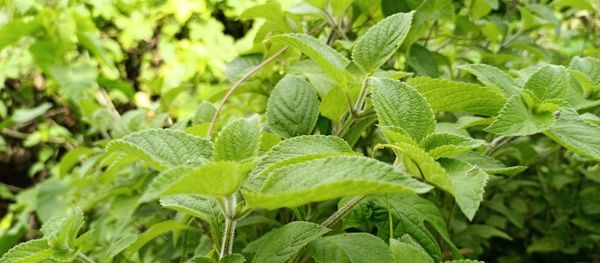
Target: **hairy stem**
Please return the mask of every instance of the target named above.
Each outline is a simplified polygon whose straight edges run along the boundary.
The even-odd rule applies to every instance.
[[[233,249],[233,244],[235,233],[235,228],[237,223],[237,219],[229,218],[230,217],[225,217],[225,227],[224,232],[219,259],[223,259],[226,256],[231,254]]]
[[[325,227],[329,227],[333,226],[340,221],[343,216],[344,216],[361,201],[366,197],[364,196],[357,196],[353,198],[343,206],[340,208],[322,223],[321,225]]]
[[[77,256],[81,261],[88,263],[94,263],[96,262],[92,259],[88,257],[84,254],[82,253],[78,253]]]

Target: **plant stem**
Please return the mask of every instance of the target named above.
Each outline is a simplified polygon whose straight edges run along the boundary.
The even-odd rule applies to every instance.
[[[224,235],[223,237],[219,259],[222,259],[227,255],[231,254],[233,249],[233,242],[235,234],[235,228],[237,223],[237,219],[229,218],[230,217],[225,217],[225,226]]]
[[[88,257],[84,254],[83,253],[79,253],[78,252],[77,257],[80,259],[84,262],[89,263],[94,263],[96,262],[92,259]]]
[[[493,141],[492,142],[492,147],[485,152],[486,155],[490,156],[500,149],[500,148],[517,138],[516,136],[503,136],[499,137]]]
[[[214,130],[215,125],[219,115],[228,99],[244,82],[261,69],[276,58],[283,54],[288,48],[287,46],[281,49],[271,56],[267,58],[247,72],[237,81],[234,84],[227,92],[221,100],[217,108],[212,117],[208,130],[207,137],[210,139]]]
[[[329,227],[333,226],[344,216],[355,206],[366,197],[364,196],[357,196],[353,198],[350,201],[340,208],[322,223],[321,225],[325,227]]]

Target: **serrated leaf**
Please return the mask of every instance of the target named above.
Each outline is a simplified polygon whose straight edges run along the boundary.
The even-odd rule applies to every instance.
[[[442,159],[441,162],[444,167],[449,174],[456,193],[454,196],[459,207],[468,220],[472,220],[483,198],[484,189],[490,176],[478,168],[465,162],[452,159]]]
[[[108,151],[115,151],[127,153],[141,160],[154,169],[161,171],[171,167],[189,164],[199,164],[212,157],[213,146],[210,141],[179,131],[164,129],[151,129],[132,133],[120,139],[110,142],[105,149]]]
[[[567,94],[569,77],[568,73],[563,66],[547,65],[540,68],[529,77],[525,83],[523,89],[532,91],[535,95],[537,99],[541,101],[551,99],[564,99]]]
[[[268,101],[266,114],[268,123],[271,129],[280,136],[286,138],[310,134],[315,126],[319,113],[319,101],[316,93],[308,82],[296,76],[288,75],[280,80],[274,88]]]
[[[343,257],[348,260],[341,260],[341,262],[361,263],[384,262],[394,262],[386,243],[382,239],[367,233],[345,233],[319,239],[323,241],[320,242],[311,243],[311,253],[317,262],[338,262],[338,258],[333,258],[331,256],[339,253],[344,255]],[[321,246],[320,243],[325,243],[329,246]]]
[[[282,34],[271,38],[272,42],[285,44],[299,50],[301,52],[313,60],[328,74],[339,82],[343,83],[345,79],[343,72],[344,72],[346,67],[349,63],[348,59],[347,59],[331,47],[309,35],[294,33],[290,33],[288,34]]]
[[[399,127],[406,131],[415,141],[420,141],[435,130],[435,122],[433,113],[431,108],[427,101],[413,88],[395,80],[388,79],[372,78],[372,96],[373,104],[377,113],[380,125]]]
[[[132,257],[134,253],[135,253],[146,244],[151,241],[155,238],[165,233],[186,230],[190,228],[186,225],[173,220],[167,220],[169,221],[164,221],[154,225],[146,231],[138,236],[135,242],[134,242],[125,250],[124,255],[127,257]]]
[[[292,222],[270,232],[266,238],[261,244],[252,262],[263,263],[276,263],[285,262],[292,256],[297,253],[306,245],[313,240],[330,231],[330,229],[314,223],[301,221]]]
[[[225,126],[219,133],[215,141],[215,149],[214,156],[215,160],[240,161],[252,158],[258,154],[260,142],[260,129],[258,116],[256,115],[247,119],[240,119],[232,122]]]
[[[74,248],[74,244],[78,234],[85,222],[83,212],[80,208],[75,208],[69,216],[63,217],[55,217],[48,219],[41,229],[45,239],[47,240],[49,246],[58,249],[70,250]]]
[[[461,112],[465,112],[490,116],[497,114],[503,106],[506,100],[499,89],[477,85],[476,84],[429,78],[425,77],[417,77],[409,80],[407,83],[413,87],[426,98],[427,101],[436,112],[442,111]]]
[[[425,139],[421,145],[427,152],[431,156],[436,159],[443,157],[450,157],[476,148],[485,144],[485,141],[461,136],[460,135],[445,133],[435,133],[430,135]]]
[[[352,53],[353,60],[368,73],[373,72],[387,61],[399,47],[409,32],[414,12],[408,13],[399,13],[389,16],[382,20],[372,27],[368,29],[366,33],[361,36],[356,40]]]
[[[592,83],[592,84],[596,85],[600,84],[600,60],[590,57],[585,57],[583,58],[579,57],[575,57],[570,61],[569,68],[575,70],[576,70],[584,74]]]
[[[160,196],[165,196],[175,194],[200,194],[220,196],[228,196],[234,193],[240,187],[248,172],[249,168],[245,165],[240,163],[229,161],[217,161],[189,171],[171,183],[164,190]]]
[[[54,253],[54,250],[47,245],[47,240],[43,239],[35,239],[20,244],[12,248],[5,253],[0,259],[0,263],[35,263],[45,261],[49,259]]]
[[[144,192],[142,196],[139,201],[141,203],[151,201],[156,199],[160,197],[161,193],[165,191],[172,183],[176,181],[184,175],[195,168],[192,166],[179,166],[181,167],[176,167],[163,171],[155,177],[152,180]]]
[[[394,236],[410,235],[436,262],[440,261],[442,257],[441,250],[436,237],[431,231],[435,231],[450,247],[453,251],[453,254],[458,254],[458,251],[450,239],[445,220],[441,213],[434,203],[417,195],[413,194],[400,193],[398,194],[390,194],[386,196],[380,195],[366,198],[344,217],[344,221],[366,211],[371,211],[368,217],[361,219],[367,222],[374,222],[381,234],[389,235],[389,229],[388,208],[393,220]]]
[[[495,67],[489,65],[483,64],[472,64],[468,65],[464,65],[459,67],[471,73],[476,76],[479,81],[485,85],[492,87],[496,87],[502,89],[505,96],[507,97],[511,97],[519,94],[521,88],[515,80],[510,76],[503,71]]]
[[[490,126],[485,129],[485,131],[501,135],[524,136],[542,132],[551,126],[554,121],[554,117],[552,112],[545,111],[539,112],[534,112],[529,109],[522,97],[517,95],[510,98]]]
[[[390,239],[390,243],[389,246],[391,251],[394,258],[394,263],[411,263],[415,262],[428,263],[434,263],[433,259],[429,256],[425,250],[418,244],[413,244],[413,243],[395,239]]]
[[[221,218],[221,214],[220,209],[217,202],[212,198],[205,196],[194,194],[178,194],[164,197],[160,199],[160,206],[185,213],[201,219],[208,222],[212,222]]]
[[[561,115],[551,127],[543,133],[564,147],[576,153],[598,161],[600,161],[600,126],[598,126],[583,120],[575,113],[566,113]]]
[[[295,165],[282,167],[269,173],[267,179],[259,192],[243,191],[243,195],[249,207],[257,207],[271,209],[282,207],[295,207],[306,203],[326,200],[343,196],[364,195],[376,193],[409,192],[424,193],[431,189],[430,186],[413,179],[389,165],[370,158],[354,156],[336,156],[303,162]]]
[[[295,137],[285,140],[270,149],[260,161],[256,164],[251,173],[251,177],[262,175],[280,167],[308,160],[326,157],[341,154],[356,154],[348,144],[343,139],[334,136],[316,135],[308,135]]]

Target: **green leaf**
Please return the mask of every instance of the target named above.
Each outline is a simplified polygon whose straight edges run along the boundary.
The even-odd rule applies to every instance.
[[[129,233],[120,233],[120,236],[116,241],[112,242],[112,243],[106,252],[106,256],[109,258],[113,258],[120,253],[133,244],[137,239],[137,235]]]
[[[205,196],[194,194],[179,194],[160,198],[160,206],[185,213],[201,219],[208,222],[213,222],[216,220],[220,220],[221,216],[220,209],[216,201],[212,198]]]
[[[399,127],[406,131],[411,137],[417,141],[421,141],[435,130],[435,122],[432,110],[425,98],[411,87],[404,84],[398,81],[389,79],[372,78],[372,96],[373,104],[377,113],[380,125]]]
[[[551,127],[543,133],[564,147],[576,153],[598,161],[600,161],[600,126],[584,121],[575,113],[566,113],[561,115]]]
[[[13,44],[23,37],[33,35],[37,31],[42,29],[42,21],[41,16],[35,17],[25,17],[14,19],[8,19],[9,22],[2,25],[0,29],[0,50],[1,50],[8,46]]]
[[[151,129],[138,132],[132,133],[120,139],[110,142],[106,148],[108,152],[113,151],[124,152],[133,156],[143,161],[151,167],[157,170],[163,170],[172,167],[189,164],[200,164],[212,158],[213,144],[209,141],[180,131],[164,129]]]
[[[33,263],[42,262],[47,260],[54,255],[54,250],[48,246],[46,239],[35,239],[20,244],[12,248],[3,255],[0,259],[0,263]]]
[[[124,253],[124,255],[129,258],[141,248],[149,242],[155,238],[165,233],[186,230],[190,228],[186,225],[173,220],[167,220],[169,221],[164,221],[154,225],[146,231],[138,236],[135,242],[134,241],[128,249]]]
[[[41,230],[48,243],[48,245],[54,248],[68,250],[72,250],[75,246],[78,233],[85,223],[83,212],[80,208],[75,208],[69,217],[54,217],[49,219],[43,226]]]
[[[11,117],[12,120],[16,123],[25,123],[31,121],[47,112],[52,106],[52,104],[48,103],[42,103],[42,104],[34,108],[28,109],[19,109],[15,110]]]
[[[241,119],[231,122],[222,129],[215,140],[215,151],[214,155],[215,160],[241,161],[255,157],[258,154],[261,134],[260,133],[259,120],[257,115],[247,119]]]
[[[485,131],[501,135],[522,136],[530,135],[544,131],[552,125],[554,121],[554,117],[552,112],[546,111],[535,112],[529,109],[524,99],[520,96],[512,96],[507,102],[490,126],[485,129]]]
[[[180,166],[178,167],[174,167],[167,170],[163,171],[154,177],[144,192],[142,196],[139,200],[140,203],[142,203],[154,200],[160,197],[161,193],[165,191],[172,183],[176,181],[184,175],[195,168],[192,166]]]
[[[228,161],[217,161],[192,170],[186,173],[176,180],[170,183],[160,195],[165,196],[173,194],[202,194],[220,196],[228,196],[234,193],[241,185],[249,170],[248,166],[236,162]]]
[[[345,233],[318,239],[317,241],[310,244],[311,253],[317,262],[341,262],[361,263],[384,262],[394,262],[391,253],[386,244],[382,239],[367,233]],[[343,255],[341,257],[336,255]]]
[[[410,192],[423,193],[429,191],[431,187],[412,178],[389,165],[370,158],[352,156],[336,156],[303,162],[295,165],[282,167],[269,173],[267,179],[259,192],[243,191],[243,195],[249,207],[257,207],[271,209],[282,207],[295,207],[306,203],[326,200],[344,196],[373,194],[374,193]]]
[[[408,53],[407,64],[419,75],[433,77],[439,77],[438,69],[438,65],[432,53],[425,47],[417,44],[413,44],[410,48]]]
[[[508,167],[499,161],[492,157],[475,152],[466,152],[454,157],[455,158],[469,163],[476,166],[481,169],[485,172],[489,174],[515,175],[520,173],[527,169],[527,166],[514,166]]]
[[[520,87],[516,81],[510,76],[503,71],[495,67],[489,65],[483,64],[472,64],[468,65],[464,65],[459,67],[471,73],[476,76],[479,81],[485,85],[502,89],[505,96],[507,97],[511,97],[520,93]]]
[[[270,232],[266,238],[261,244],[252,262],[265,263],[276,263],[285,262],[292,256],[297,253],[306,245],[313,240],[330,231],[330,229],[314,223],[301,221],[295,221],[297,222],[292,222]]]
[[[404,235],[400,240],[394,239],[390,239],[390,250],[394,258],[394,263],[410,263],[414,262],[429,263],[434,263],[434,261],[420,245],[411,239],[409,235]],[[410,239],[410,241],[406,241],[405,239]]]
[[[470,83],[459,82],[447,80],[435,79],[423,77],[409,79],[408,83],[424,96],[432,107],[434,111],[442,111],[465,112],[490,116],[495,115],[500,111],[506,100],[499,89],[482,86]]]
[[[530,76],[523,86],[524,90],[531,90],[535,95],[538,100],[542,101],[552,99],[564,99],[568,92],[569,78],[568,72],[566,70],[563,66],[547,65],[542,67]]]
[[[382,65],[394,54],[405,38],[409,31],[414,12],[408,13],[399,13],[389,16],[382,20],[372,27],[368,29],[366,33],[361,36],[356,40],[352,53],[353,60],[368,73],[372,73]]]
[[[51,73],[67,96],[73,101],[78,102],[83,98],[88,97],[97,85],[98,69],[90,63],[79,62],[68,66],[60,65],[50,67]]]
[[[269,126],[276,133],[282,137],[287,138],[303,135],[310,134],[315,126],[319,113],[319,101],[316,93],[308,82],[296,76],[288,75],[277,83],[268,101],[266,114]]]
[[[456,260],[451,260],[445,261],[442,263],[486,263],[483,261],[468,259],[458,259]]]
[[[484,189],[489,177],[489,175],[478,168],[463,161],[448,159],[439,160],[449,174],[456,193],[454,196],[459,207],[465,216],[470,220],[472,220],[483,198]]]
[[[436,159],[443,157],[450,157],[476,148],[485,144],[486,142],[483,140],[474,139],[469,137],[464,137],[459,135],[446,133],[435,133],[428,136],[423,142],[421,146],[427,151],[429,155]]]
[[[293,47],[303,53],[314,61],[328,74],[339,82],[344,83],[345,81],[344,72],[349,63],[348,59],[347,59],[332,48],[324,43],[308,35],[295,33],[288,34],[282,34],[271,38],[271,42],[280,43]]]
[[[348,144],[343,139],[334,136],[316,135],[305,135],[291,138],[283,141],[269,150],[266,154],[256,165],[252,170],[251,177],[263,175],[270,172],[275,169],[285,166],[309,160],[327,157],[335,155],[352,155],[356,154]]]
[[[455,255],[458,251],[452,242],[446,226],[446,222],[440,211],[433,202],[414,194],[400,193],[398,194],[379,195],[366,198],[361,202],[343,218],[345,224],[347,220],[362,214],[368,214],[369,216],[361,220],[365,222],[374,222],[380,235],[387,237],[389,234],[389,227],[388,210],[392,218],[392,223],[394,228],[393,232],[395,236],[410,235],[436,262],[440,261],[442,257],[441,250],[436,237],[431,231],[435,231],[450,247]]]
[[[574,57],[571,61],[569,65],[570,69],[576,70],[582,73],[595,85],[600,85],[600,60],[590,57],[580,58],[582,57]]]

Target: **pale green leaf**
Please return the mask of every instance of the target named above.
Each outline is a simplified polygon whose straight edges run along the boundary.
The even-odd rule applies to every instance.
[[[510,98],[490,126],[488,126],[485,130],[489,132],[501,135],[523,136],[538,133],[544,131],[552,125],[554,121],[553,113],[548,111],[534,112],[529,109],[522,97],[517,95]]]
[[[435,122],[432,110],[425,98],[411,87],[406,85],[399,81],[388,79],[372,78],[372,99],[380,124],[384,126],[390,126],[399,127],[406,131],[415,141],[420,141],[435,130]]]
[[[16,109],[12,115],[11,118],[15,123],[25,123],[30,121],[40,116],[48,111],[52,106],[52,104],[48,103],[43,103],[38,106],[30,109]]]
[[[382,20],[372,27],[368,29],[366,33],[361,36],[356,40],[352,53],[352,57],[357,64],[369,73],[373,72],[387,61],[399,47],[408,33],[414,12],[408,13],[399,13],[389,16]]]
[[[160,206],[185,213],[201,219],[208,222],[213,222],[216,220],[220,220],[221,216],[221,212],[219,207],[216,201],[212,198],[205,196],[194,194],[178,194],[164,197],[160,199]]]
[[[85,225],[83,211],[79,208],[75,208],[69,216],[63,217],[55,217],[48,219],[41,229],[42,232],[49,245],[54,248],[68,249],[72,249],[80,229]]]
[[[456,260],[451,260],[445,261],[442,263],[486,263],[483,261],[468,259],[458,259]]]
[[[28,16],[15,19],[8,19],[9,22],[4,24],[0,27],[0,50],[4,49],[4,48],[17,42],[20,38],[34,34],[36,31],[41,30],[43,26],[42,21],[42,15],[35,17]]]
[[[447,80],[435,79],[423,77],[409,79],[408,83],[424,96],[432,107],[434,111],[438,111],[465,112],[490,116],[495,115],[500,111],[506,100],[499,89],[482,86],[470,83],[459,82]]]
[[[258,116],[256,115],[247,119],[240,119],[232,122],[225,126],[219,133],[215,141],[215,149],[214,156],[215,160],[241,161],[255,157],[258,154],[261,134],[260,131]]]
[[[449,174],[456,193],[454,196],[459,207],[465,216],[470,220],[472,220],[483,198],[484,189],[490,176],[477,167],[462,161],[451,159],[442,159],[440,161]]]
[[[459,135],[446,133],[435,133],[430,135],[425,139],[421,145],[433,158],[450,157],[476,148],[485,144],[486,142],[482,140],[475,139],[468,137],[464,137]]]
[[[376,193],[408,192],[425,193],[432,187],[418,181],[386,164],[373,159],[355,156],[335,156],[333,157],[325,158],[308,161],[274,170],[270,174],[259,192],[243,191],[243,195],[249,207],[257,207],[271,209],[282,207],[294,207],[311,202],[321,201],[345,196],[358,195],[364,195]]]
[[[567,113],[561,115],[551,127],[543,133],[566,148],[576,153],[598,161],[600,161],[600,126],[584,121],[574,113]]]
[[[343,73],[346,67],[349,63],[348,59],[347,59],[332,48],[324,43],[313,37],[305,34],[292,33],[288,34],[282,34],[271,38],[272,42],[285,44],[299,50],[318,64],[319,64],[324,71],[332,77],[340,82],[343,82],[345,78]]]
[[[600,60],[595,58],[589,57],[582,58],[580,57],[574,57],[571,61],[569,65],[570,69],[576,70],[584,74],[592,83],[592,84],[596,85],[600,84]]]
[[[313,240],[330,231],[330,229],[314,223],[301,221],[289,223],[268,233],[268,236],[262,242],[252,262],[263,263],[276,263],[285,262],[292,256],[297,253],[306,245]]]
[[[521,88],[515,80],[510,76],[503,71],[495,67],[489,65],[483,64],[472,64],[468,65],[464,65],[459,67],[471,73],[476,76],[479,81],[485,85],[492,87],[496,87],[502,89],[505,96],[507,97],[511,97],[519,94]]]
[[[134,156],[143,161],[148,165],[157,170],[163,170],[172,167],[189,164],[199,164],[212,157],[213,146],[210,141],[179,131],[164,129],[151,129],[138,132],[132,133],[120,139],[110,142],[107,147],[107,151],[115,151],[124,152]]]
[[[179,166],[181,167],[176,167],[163,171],[154,177],[144,192],[142,196],[139,200],[140,203],[151,201],[156,199],[160,197],[161,193],[165,191],[172,183],[176,181],[184,175],[194,169],[194,166]]]
[[[394,258],[394,263],[411,263],[415,262],[428,263],[434,263],[433,259],[429,256],[425,250],[417,243],[415,245],[414,241],[404,241],[406,236],[410,240],[410,235],[404,235],[401,240],[394,239],[390,239],[389,247],[392,254]]]
[[[218,162],[209,163],[205,165],[187,172],[176,180],[170,183],[160,195],[165,196],[173,194],[202,194],[220,196],[228,196],[235,192],[241,185],[249,170],[247,166],[236,162],[228,161],[216,161]]]
[[[146,244],[151,241],[155,238],[165,233],[186,230],[190,228],[186,225],[173,220],[167,220],[169,221],[164,221],[154,225],[144,232],[137,237],[136,241],[131,244],[131,246],[123,253],[128,257],[132,257],[134,253],[135,253]]]
[[[288,75],[279,81],[273,90],[267,104],[267,109],[266,113],[268,124],[273,131],[282,137],[287,138],[303,135],[310,134],[315,126],[319,113],[319,101],[316,93],[313,89],[310,83],[296,76]]]
[[[432,53],[425,47],[418,44],[414,44],[410,46],[408,54],[407,63],[418,75],[432,77],[439,77],[438,68],[438,64]]]
[[[113,258],[120,253],[126,249],[137,240],[137,235],[129,233],[120,233],[120,236],[116,241],[112,242],[110,246],[106,252],[106,256],[109,258]]]
[[[541,101],[551,99],[564,99],[568,92],[569,78],[568,72],[566,70],[563,66],[547,65],[540,68],[529,77],[525,83],[523,89],[532,91],[535,95],[537,99]]]
[[[386,244],[382,239],[367,233],[345,233],[323,238],[321,239],[329,245],[322,248],[319,244],[324,242],[316,242],[311,244],[311,249],[313,257],[319,262],[338,262],[337,258],[332,258],[330,254],[343,254],[346,260],[341,260],[341,262],[361,263],[384,262],[394,262],[391,253]],[[333,259],[335,261],[329,261]]]
[[[0,263],[33,263],[42,262],[48,260],[55,253],[53,249],[48,246],[46,239],[35,239],[20,244],[12,248],[5,253],[0,259]]]

